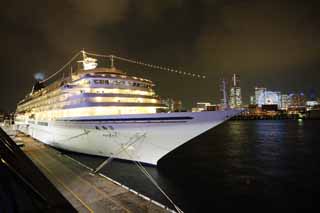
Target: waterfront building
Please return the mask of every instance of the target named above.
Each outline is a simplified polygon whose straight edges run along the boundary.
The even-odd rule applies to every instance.
[[[264,105],[277,105],[279,109],[281,105],[281,93],[276,91],[266,91],[265,94],[265,101]]]
[[[226,109],[230,106],[228,106],[227,89],[227,83],[225,79],[223,78],[220,85],[221,99],[221,103],[220,105],[222,109]]]
[[[182,102],[181,100],[177,100],[170,98],[165,98],[167,99],[162,99],[162,104],[163,104],[167,107],[167,111],[172,112],[178,112],[182,111]]]
[[[175,112],[180,112],[185,110],[183,110],[182,101],[181,100],[174,100],[172,109],[174,113]]]
[[[230,90],[230,108],[241,108],[242,104],[241,90],[240,85],[240,79],[239,75],[234,74],[232,77],[232,86]]]
[[[307,100],[304,94],[305,93],[293,93],[289,95],[290,102],[289,107],[305,107],[306,105]]]
[[[319,102],[315,101],[307,101],[306,103],[307,111],[318,108],[319,106]]]
[[[283,110],[287,110],[289,106],[290,102],[289,95],[287,94],[282,94],[281,97],[281,101],[280,108]]]
[[[255,103],[260,107],[262,107],[264,105],[277,105],[278,108],[282,107],[281,106],[281,93],[277,91],[267,91],[267,89],[265,88],[260,87],[256,87],[255,90]]]
[[[256,103],[255,96],[250,96],[250,105],[255,105]]]
[[[255,87],[255,104],[257,104],[260,108],[265,102],[265,96],[266,88],[262,87]]]
[[[289,96],[289,102],[288,113],[291,114],[304,114],[306,111],[307,110],[306,105],[307,100],[304,94],[305,93],[291,93]]]
[[[206,107],[206,111],[216,111],[220,109],[218,105],[213,105],[215,104],[211,105],[210,105]]]
[[[209,102],[198,102],[196,105],[196,107],[192,108],[192,112],[196,112],[207,111],[207,107],[209,107],[213,105]]]

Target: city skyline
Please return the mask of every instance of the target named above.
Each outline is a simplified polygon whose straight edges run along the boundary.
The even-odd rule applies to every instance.
[[[318,12],[319,1],[307,1],[309,2],[283,0],[277,1],[224,1],[220,0],[212,1],[207,0],[189,1],[135,1],[97,0],[89,3],[85,1],[61,1],[47,2],[36,0],[21,3],[21,1],[14,0],[5,3],[1,9],[1,18],[2,32],[0,36],[2,65],[2,73],[0,94],[3,100],[2,109],[15,111],[17,102],[30,92],[34,82],[34,74],[41,72],[48,76],[56,71],[73,55],[81,49],[106,54],[113,54],[142,61],[146,63],[155,64],[201,75],[206,75],[206,79],[195,79],[169,73],[157,71],[117,62],[115,66],[133,75],[141,76],[154,81],[157,85],[156,90],[163,97],[181,99],[188,109],[199,100],[208,100],[216,102],[220,101],[219,80],[224,75],[228,80],[234,72],[241,76],[243,102],[248,103],[253,87],[261,86],[288,93],[291,91],[308,93],[313,89],[318,95],[320,90],[318,81],[319,77],[320,16]]]
[[[259,108],[263,105],[278,105],[279,108],[287,108],[289,99],[293,96],[302,96],[306,103],[308,101],[315,102],[320,102],[320,97],[316,94],[314,90],[309,91],[309,93],[305,93],[300,91],[294,91],[286,92],[275,90],[271,88],[264,87],[258,86],[251,88],[251,95],[250,93],[247,101],[243,101],[241,93],[241,87],[240,78],[241,78],[238,74],[234,73],[231,78],[231,80],[223,76],[221,82],[219,89],[220,89],[220,101],[200,100],[203,101],[207,101],[210,103],[221,105],[222,108],[226,108],[223,106],[227,105],[231,108],[240,108],[249,105],[257,105]]]

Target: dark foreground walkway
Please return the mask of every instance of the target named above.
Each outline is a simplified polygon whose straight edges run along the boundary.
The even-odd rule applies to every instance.
[[[153,213],[168,212],[168,210],[162,208],[147,200],[143,199],[127,189],[126,189],[99,175],[93,175],[90,170],[67,156],[61,154],[56,150],[25,135],[19,133],[18,137],[24,145],[23,150],[24,152],[45,175],[72,205],[75,208],[80,212],[126,212]]]
[[[0,196],[0,212],[77,212],[64,197],[60,193],[55,187],[41,172],[25,154],[20,149],[10,137],[0,128]]]

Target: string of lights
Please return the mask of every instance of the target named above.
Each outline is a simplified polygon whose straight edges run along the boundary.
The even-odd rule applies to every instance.
[[[165,71],[182,75],[185,75],[196,78],[200,78],[204,79],[207,77],[204,75],[202,75],[189,72],[185,72],[180,70],[166,67],[152,64],[146,63],[144,63],[144,62],[126,58],[113,55],[107,55],[97,54],[88,52],[84,52],[88,55],[91,56],[103,57],[113,59],[111,58],[116,59],[127,62],[143,66],[150,68],[161,70]]]
[[[111,59],[112,62],[112,64],[114,59],[118,59],[118,60],[143,66],[150,68],[155,69],[161,70],[169,72],[174,73],[181,75],[186,75],[190,77],[204,79],[207,77],[205,75],[195,74],[197,73],[185,72],[180,70],[162,66],[146,63],[144,63],[144,62],[126,58],[113,55],[107,55],[92,53],[82,50],[77,53],[64,65],[57,71],[51,75],[47,78],[41,81],[41,83],[43,83],[49,80],[61,72],[70,64],[81,54],[87,54],[85,55],[100,57],[107,58]]]

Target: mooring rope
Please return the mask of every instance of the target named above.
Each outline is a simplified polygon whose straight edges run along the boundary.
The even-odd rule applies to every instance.
[[[134,162],[141,171],[155,186],[166,198],[173,206],[176,210],[179,213],[184,213],[174,202],[169,196],[160,186],[152,176],[144,167],[139,161],[133,160]],[[133,159],[132,155],[131,155],[125,150],[124,150],[131,160]]]

